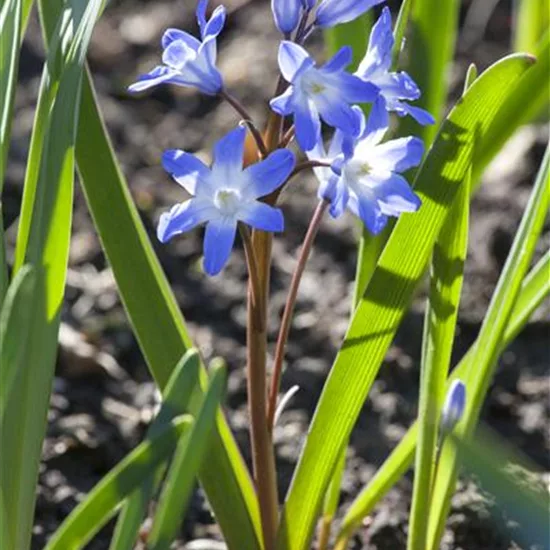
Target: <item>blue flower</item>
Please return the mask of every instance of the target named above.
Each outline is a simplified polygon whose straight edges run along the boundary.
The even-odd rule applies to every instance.
[[[376,97],[376,87],[343,70],[352,62],[352,50],[348,47],[341,48],[323,67],[317,68],[313,60],[302,47],[288,41],[283,41],[280,46],[278,60],[283,77],[291,84],[283,94],[271,100],[270,105],[273,110],[283,116],[293,114],[297,141],[305,152],[315,147],[316,137],[319,132],[321,118],[327,124],[350,134],[356,134],[359,129],[358,121],[350,104],[371,101]]]
[[[127,89],[131,92],[139,92],[163,83],[167,83],[198,88],[202,92],[211,95],[215,95],[222,89],[223,83],[222,77],[215,65],[217,53],[216,40],[224,26],[226,17],[226,9],[222,6],[217,7],[208,21],[206,19],[206,11],[208,0],[200,0],[196,12],[202,42],[186,32],[176,29],[169,29],[164,33],[161,43],[163,48],[162,65],[157,66],[148,73],[140,76],[137,82],[133,84]]]
[[[442,434],[446,435],[452,431],[463,415],[466,403],[466,387],[462,381],[456,378],[451,384],[447,393],[441,415],[440,430]]]
[[[326,28],[351,21],[355,19],[367,11],[374,6],[383,2],[385,0],[323,0],[318,7],[316,15],[315,24],[320,27]]]
[[[405,102],[418,99],[421,94],[417,85],[406,72],[390,72],[394,42],[390,10],[385,6],[380,17],[373,27],[370,37],[367,52],[355,74],[365,81],[373,84],[379,89],[379,95],[373,107],[381,112],[392,111],[401,116],[411,115],[421,125],[434,124],[435,120],[430,113],[418,107],[412,106]]]
[[[388,128],[377,116],[375,112],[371,113],[365,128],[364,117],[357,106],[354,110],[361,125],[360,136],[356,138],[336,131],[328,153],[324,150],[320,134],[314,149],[307,154],[311,160],[326,160],[332,163],[332,168],[316,168],[315,173],[320,182],[319,196],[331,202],[329,213],[334,217],[339,217],[346,208],[361,219],[371,233],[378,234],[385,226],[389,216],[397,217],[404,212],[414,212],[420,207],[421,201],[400,173],[420,163],[423,153],[423,142],[414,136],[381,143]]]
[[[272,10],[277,28],[284,34],[288,35],[294,31],[297,27],[304,8],[303,0],[272,0],[271,4]]]
[[[219,273],[227,261],[233,246],[238,221],[264,231],[282,231],[284,227],[282,211],[257,200],[263,196],[268,195],[284,183],[293,169],[295,162],[294,154],[286,149],[276,150],[264,160],[250,166],[243,170],[242,166],[246,128],[239,126],[220,140],[215,146],[213,166],[209,168],[194,156],[181,150],[168,150],[163,155],[163,168],[193,197],[161,215],[157,230],[158,239],[164,243],[176,235],[188,231],[201,224],[206,223],[204,246],[204,269],[210,276]]]

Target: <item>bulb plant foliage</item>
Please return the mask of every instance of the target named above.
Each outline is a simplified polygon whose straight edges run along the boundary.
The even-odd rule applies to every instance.
[[[151,550],[168,549],[177,537],[196,481],[201,483],[228,550],[344,550],[370,511],[415,460],[414,485],[407,550],[437,550],[441,541],[463,449],[472,472],[485,475],[493,450],[471,445],[498,356],[550,291],[550,252],[528,273],[549,204],[548,150],[540,168],[528,206],[477,341],[452,373],[450,365],[466,254],[470,199],[489,160],[525,119],[523,104],[548,106],[549,35],[529,36],[538,58],[519,52],[501,60],[478,76],[474,67],[468,72],[463,96],[444,119],[441,115],[447,91],[442,68],[451,63],[459,1],[404,0],[395,23],[384,0],[271,0],[273,23],[280,33],[272,97],[266,106],[265,120],[255,120],[228,88],[217,64],[218,42],[229,16],[223,4],[199,0],[196,9],[197,35],[169,27],[161,37],[160,63],[127,87],[142,102],[146,92],[157,86],[186,86],[227,102],[235,111],[235,126],[214,144],[210,166],[189,151],[169,148],[158,161],[181,189],[181,201],[160,215],[155,236],[164,245],[204,225],[203,260],[204,276],[222,276],[237,239],[241,239],[248,269],[246,368],[252,467],[247,468],[221,408],[226,377],[224,364],[204,365],[187,332],[186,324],[143,227],[104,127],[85,60],[93,28],[106,6],[104,1],[38,0],[47,55],[31,144],[13,262],[0,232],[0,549],[30,549],[37,478],[51,383],[66,274],[75,167],[140,348],[162,395],[162,404],[142,443],[108,474],[69,515],[47,543],[46,550],[82,549],[111,518],[118,516],[109,550],[131,550],[140,536]],[[358,247],[356,298],[348,329],[323,390],[287,495],[279,494],[273,435],[275,427],[299,386],[281,396],[284,359],[300,282],[321,224],[351,213],[363,232]],[[346,512],[341,524],[334,524],[349,435],[399,324],[425,274],[430,281],[423,338],[418,420]],[[272,239],[285,230],[285,212],[279,195],[310,173],[318,184],[311,219],[298,254],[276,342],[267,342]],[[5,176],[20,48],[32,1],[7,0],[0,5],[0,123],[0,187]],[[323,59],[314,58],[308,48],[313,33],[323,34],[335,48]],[[409,73],[400,66],[406,31],[412,46],[425,41],[424,52],[407,51]],[[522,497],[539,517],[546,504],[523,489]],[[445,24],[427,35],[430,13]],[[141,527],[154,499],[157,503],[149,529]],[[499,474],[491,473],[490,482],[499,487]]]

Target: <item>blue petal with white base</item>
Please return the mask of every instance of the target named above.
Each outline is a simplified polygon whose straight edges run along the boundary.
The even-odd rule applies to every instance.
[[[295,165],[295,159],[292,152],[282,149],[274,151],[264,160],[243,169],[243,155],[246,129],[240,126],[219,140],[215,147],[213,165],[209,168],[193,155],[180,150],[167,150],[163,156],[163,166],[172,176],[193,197],[183,203],[175,205],[170,211],[162,214],[157,229],[157,236],[163,244],[175,236],[192,229],[199,225],[206,224],[204,247],[204,269],[210,275],[218,274],[227,262],[234,243],[237,228],[239,221],[262,231],[278,232],[284,229],[283,215],[279,209],[261,202],[260,198],[273,192],[287,180]]]
[[[390,10],[385,6],[380,17],[373,27],[370,37],[367,51],[355,74],[364,81],[375,85],[378,91],[378,99],[377,106],[387,111],[394,112],[399,116],[411,115],[421,125],[435,124],[435,120],[431,114],[423,109],[409,105],[406,101],[412,101],[418,99],[422,93],[411,77],[406,72],[391,72],[392,53],[394,45],[394,38]]]
[[[331,163],[332,168],[315,168],[314,172],[320,183],[319,196],[331,202],[329,212],[334,217],[339,217],[346,208],[362,220],[368,230],[376,235],[385,227],[389,216],[397,217],[406,212],[415,212],[421,206],[421,201],[400,173],[419,164],[423,154],[423,144],[418,138],[410,137],[393,140],[381,143],[388,128],[383,118],[378,117],[376,111],[372,112],[366,124],[359,108],[353,108],[357,117],[363,119],[359,136],[355,138],[336,132],[328,151],[326,152],[319,133],[315,145],[308,155],[311,160],[321,160]]]
[[[206,11],[208,0],[201,0],[198,5],[196,13],[201,35],[201,40],[179,29],[168,29],[164,34],[161,41],[163,52],[162,60],[163,64],[156,67],[148,73],[140,76],[137,82],[128,87],[128,91],[133,92],[140,92],[161,84],[172,84],[197,88],[205,94],[214,95],[221,91],[223,84],[222,76],[216,66],[217,48],[216,41],[225,24],[226,10],[222,5],[216,8],[208,21],[206,17]]]
[[[273,110],[284,117],[293,113],[297,142],[305,152],[314,148],[322,119],[327,124],[349,134],[356,135],[359,130],[356,117],[353,113],[352,104],[373,101],[377,93],[377,87],[345,71],[346,67],[351,63],[351,50],[347,47],[343,48],[323,66],[316,67],[314,61],[302,47],[289,41],[283,41],[280,46],[278,59],[282,75],[290,84],[289,88],[281,95],[271,100],[270,105]]]

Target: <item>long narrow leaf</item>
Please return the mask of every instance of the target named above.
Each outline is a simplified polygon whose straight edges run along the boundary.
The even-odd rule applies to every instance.
[[[191,344],[180,310],[148,238],[115,157],[96,103],[89,75],[84,81],[80,120],[76,153],[80,177],[87,201],[104,249],[113,271],[122,300],[152,375],[161,389],[165,386],[174,367]],[[256,494],[245,464],[225,419],[220,413],[209,459],[200,472],[200,480],[230,548],[260,548],[260,532],[259,511]],[[229,500],[232,504],[231,508],[226,507]]]
[[[372,511],[374,507],[409,468],[412,463],[417,439],[417,423],[415,422],[388,457],[384,463],[377,471],[372,479],[356,498],[345,515],[338,538],[337,550],[345,550],[347,541],[362,524],[363,519]],[[526,278],[519,295],[503,339],[499,353],[503,352],[524,327],[533,313],[550,293],[550,251],[548,251],[532,270]],[[448,383],[457,378],[464,378],[465,374],[469,371],[476,343],[474,343],[450,376]]]
[[[550,205],[550,143],[537,176],[534,188],[501,276],[485,317],[471,361],[476,367],[467,374],[466,383],[468,397],[464,417],[457,427],[456,432],[458,437],[467,438],[471,436],[478,422],[480,411],[494,373],[502,340],[520,290],[521,285],[530,263]],[[445,445],[443,449],[434,486],[432,509],[433,514],[430,519],[429,534],[429,548],[437,550],[443,531],[456,481],[458,456],[453,445]]]
[[[200,359],[196,350],[192,349],[187,352],[178,364],[163,391],[163,397],[161,409],[149,428],[147,434],[147,438],[152,438],[169,422],[177,416],[183,414],[189,410],[189,404],[199,380]],[[154,473],[143,479],[142,483],[127,500],[119,516],[113,537],[110,546],[110,550],[132,550],[136,543],[141,525],[147,511],[149,502],[166,469],[164,464],[161,464]]]
[[[226,379],[226,367],[222,363],[212,373],[208,388],[192,429],[179,443],[159,501],[151,532],[148,539],[148,547],[152,550],[169,550],[170,545],[176,537],[178,530],[185,515],[199,468],[205,458],[205,454],[211,442],[211,437],[215,423],[217,411],[225,389]]]
[[[425,319],[422,360],[418,419],[419,423],[415,467],[413,494],[408,536],[408,550],[425,550],[428,522],[430,510],[430,495],[433,476],[433,466],[436,455],[440,413],[445,397],[445,386],[449,368],[455,333],[467,248],[469,217],[471,168],[458,193],[437,241],[431,263],[430,290]]]
[[[470,164],[474,134],[481,136],[506,95],[508,89],[502,85],[513,83],[529,66],[530,60],[521,56],[512,56],[491,67],[474,83],[443,125],[441,132],[419,172],[415,189],[424,203],[417,214],[401,217],[383,253],[367,290],[355,313],[343,344],[338,354],[322,394],[295,474],[286,500],[278,536],[277,549],[303,550],[308,546],[328,482],[342,444],[348,437],[395,332],[410,302],[413,292],[425,269],[434,243],[450,206]]]
[[[17,81],[21,20],[21,13],[22,9],[21,0],[6,0],[0,6],[0,196],[3,189],[10,135],[15,87]]]
[[[37,279],[33,294],[24,305],[30,312],[22,368],[11,388],[3,416],[11,422],[4,422],[1,446],[3,451],[1,467],[4,471],[2,477],[4,504],[9,523],[14,529],[12,543],[14,548],[25,550],[29,546],[34,513],[35,491],[39,461],[44,433],[57,346],[57,337],[68,257],[74,171],[74,144],[79,103],[81,72],[91,32],[101,3],[93,1],[84,6],[66,7],[63,12],[63,21],[59,28],[63,33],[55,43],[55,49],[49,52],[48,71],[55,71],[49,81],[58,83],[45,127],[43,150],[32,212],[32,221],[25,254],[25,261],[36,267]]]
[[[513,24],[513,49],[517,52],[523,52],[534,53],[537,45],[542,36],[549,26],[550,22],[550,5],[547,0],[514,0]]]
[[[128,495],[137,488],[144,478],[154,471],[155,467],[162,462],[167,460],[176,447],[178,442],[193,425],[193,418],[187,415],[178,417],[162,428],[154,437],[143,442],[126,457],[101,480],[88,495],[85,500],[76,507],[57,530],[46,546],[45,550],[77,550],[84,547],[115,512],[117,508]]]

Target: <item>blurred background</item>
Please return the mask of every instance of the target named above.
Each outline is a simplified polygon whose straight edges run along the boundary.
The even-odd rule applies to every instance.
[[[226,404],[229,419],[247,461],[248,443],[245,377],[245,263],[239,245],[222,275],[210,279],[200,272],[202,233],[197,230],[162,247],[153,234],[160,213],[185,196],[159,165],[164,148],[184,148],[210,161],[210,145],[239,121],[229,106],[192,90],[164,86],[143,97],[131,97],[125,91],[128,84],[160,61],[160,37],[167,26],[196,32],[193,0],[113,0],[96,28],[88,58],[108,129],[136,202],[189,325],[192,336],[206,360],[221,355],[231,370]],[[155,389],[128,323],[81,192],[77,187],[67,289],[60,338],[60,351],[41,470],[33,548],[41,549],[48,536],[88,490],[141,439],[156,404]],[[282,496],[288,485],[313,409],[346,328],[355,269],[357,229],[351,216],[325,220],[300,288],[296,318],[291,331],[283,390],[297,383],[301,388],[283,415],[275,433]],[[541,121],[524,127],[514,136],[486,172],[482,187],[473,200],[469,249],[455,354],[458,360],[475,337],[517,227],[548,138],[548,125]],[[482,418],[532,461],[540,472],[550,472],[550,436],[547,425],[550,408],[550,305],[547,300],[512,346],[504,353]],[[416,413],[424,296],[419,293],[397,336],[353,433],[342,495],[343,508],[358,493],[413,421]],[[279,39],[267,0],[224,0],[230,16],[218,43],[218,63],[227,85],[259,122],[264,120],[266,103],[273,94],[277,71],[276,54]],[[475,61],[480,71],[510,51],[512,12],[511,0],[463,0],[460,31],[455,59],[447,74],[455,98],[459,95],[468,64]],[[20,79],[4,203],[9,240],[13,246],[29,139],[44,55],[37,21],[34,13],[21,56]],[[274,342],[297,252],[315,203],[316,183],[308,176],[295,181],[282,198],[287,232],[275,239],[269,319],[270,339]],[[454,499],[444,549],[515,550],[513,521],[505,533],[492,523],[493,505],[471,479],[463,478]],[[383,501],[354,542],[354,549],[403,549],[412,484],[408,476]],[[198,538],[220,538],[201,491],[197,490],[181,535],[181,545]],[[88,548],[98,550],[108,548],[110,526]],[[319,59],[323,57],[322,35],[314,34],[310,46]],[[537,255],[550,246],[550,227],[548,223]],[[549,477],[542,474],[533,482],[548,485]],[[394,15],[401,2],[390,2]]]

